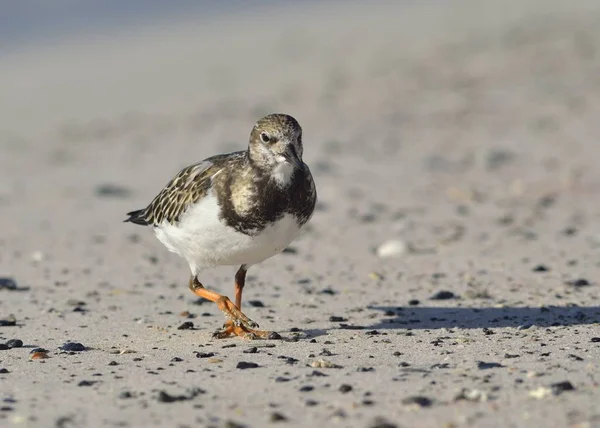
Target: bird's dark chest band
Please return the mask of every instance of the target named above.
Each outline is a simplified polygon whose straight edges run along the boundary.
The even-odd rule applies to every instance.
[[[218,192],[218,198],[221,209],[221,219],[229,226],[244,234],[254,235],[260,232],[266,227],[280,219],[286,214],[290,214],[295,217],[300,228],[306,223],[314,210],[315,200],[311,177],[303,171],[297,170],[294,174],[289,187],[281,188],[266,174],[260,174],[258,179],[254,181],[254,191],[251,198],[256,201],[248,211],[240,214],[235,208],[233,201],[231,176],[223,184],[222,191]]]

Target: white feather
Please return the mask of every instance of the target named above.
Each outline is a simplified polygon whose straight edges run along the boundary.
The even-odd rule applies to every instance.
[[[298,236],[300,229],[296,220],[292,215],[287,214],[278,221],[268,226],[258,234],[250,236],[237,231],[219,219],[220,209],[216,198],[211,191],[185,213],[178,224],[173,225],[165,221],[155,229],[156,236],[170,251],[180,255],[187,260],[193,275],[197,275],[204,268],[220,265],[250,265],[259,263],[279,253],[285,248]]]
[[[283,158],[285,160],[278,163],[273,170],[271,174],[280,187],[285,187],[290,184],[294,171],[294,166]]]

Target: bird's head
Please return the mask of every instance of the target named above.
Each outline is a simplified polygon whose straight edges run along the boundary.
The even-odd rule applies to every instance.
[[[249,153],[251,161],[261,169],[271,170],[275,179],[289,180],[295,169],[303,169],[302,157],[303,153],[302,136],[302,129],[296,119],[286,114],[270,114],[258,120],[251,132],[249,146]]]

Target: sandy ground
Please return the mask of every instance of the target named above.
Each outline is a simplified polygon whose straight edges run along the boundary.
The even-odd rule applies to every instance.
[[[320,426],[363,427],[568,427],[600,427],[600,209],[598,196],[600,189],[600,2],[534,0],[514,2],[437,2],[287,5],[211,18],[195,17],[38,44],[0,56],[0,320],[0,343],[19,338],[25,346],[0,351],[0,426],[63,427]],[[316,178],[320,201],[309,230],[287,252],[251,269],[243,310],[265,328],[280,331],[285,341],[212,340],[210,335],[224,320],[215,305],[197,300],[187,289],[188,265],[165,250],[148,229],[122,223],[126,211],[143,207],[179,168],[216,153],[243,148],[255,119],[273,110],[293,114],[304,126],[305,158]],[[202,282],[231,295],[234,268],[206,271]],[[86,351],[68,352],[59,349],[67,341],[82,343]],[[30,354],[38,346],[51,358],[31,361]],[[187,321],[194,329],[178,329]]]

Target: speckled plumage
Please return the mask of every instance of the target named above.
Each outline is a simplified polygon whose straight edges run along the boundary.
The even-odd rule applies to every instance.
[[[307,222],[312,214],[316,200],[316,189],[308,166],[302,162],[301,168],[295,168],[289,182],[283,187],[272,178],[272,171],[277,167],[261,150],[264,146],[259,139],[260,133],[268,130],[274,139],[281,140],[286,132],[297,135],[300,146],[298,156],[302,157],[301,129],[298,123],[292,117],[285,115],[270,115],[258,121],[251,134],[249,150],[217,155],[187,167],[180,171],[162,190],[145,209],[130,212],[127,220],[138,224],[158,227],[165,221],[175,226],[187,210],[214,189],[221,209],[221,221],[241,232],[249,235],[259,233],[269,223],[278,220],[286,213],[295,215],[301,228]]]
[[[185,258],[189,264],[192,274],[189,287],[197,294],[216,302],[232,321],[227,334],[250,335],[263,335],[267,333],[251,329],[257,325],[240,312],[241,294],[247,268],[279,253],[296,238],[313,213],[317,197],[315,185],[308,167],[303,161],[302,129],[295,119],[288,115],[274,114],[258,120],[251,133],[248,150],[213,156],[181,170],[152,201],[146,208],[128,213],[129,217],[125,221],[152,226],[157,237],[169,250]],[[225,297],[204,288],[197,278],[202,269],[218,265],[241,265],[236,277],[236,305],[224,302]]]

